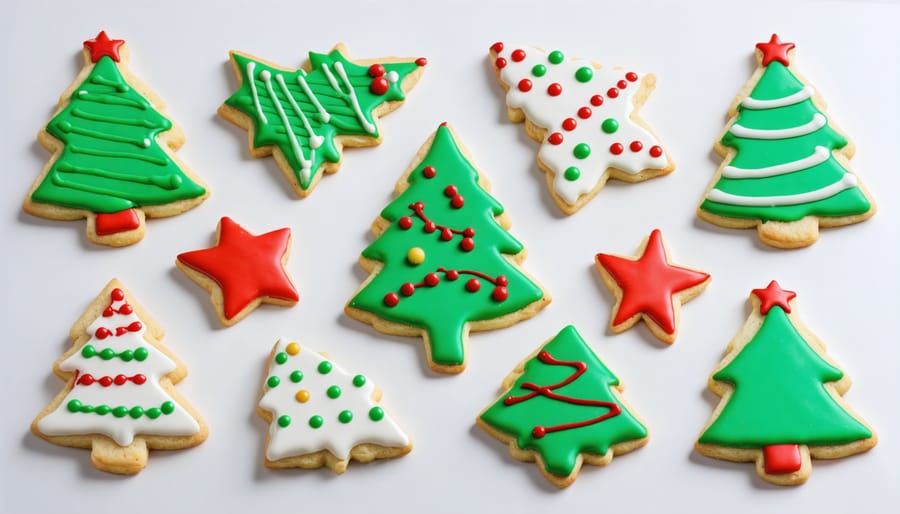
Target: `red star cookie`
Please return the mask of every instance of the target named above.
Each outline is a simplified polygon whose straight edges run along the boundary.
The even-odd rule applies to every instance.
[[[656,228],[642,244],[635,259],[600,253],[596,255],[596,263],[604,282],[617,298],[612,314],[611,329],[617,333],[627,330],[643,318],[651,332],[659,339],[668,344],[673,343],[676,338],[678,315],[681,305],[701,293],[711,279],[709,274],[688,268],[671,265],[660,231]]]
[[[176,266],[190,278],[210,293],[213,304],[222,323],[227,326],[235,324],[262,303],[286,306],[294,305],[300,298],[285,269],[291,237],[290,228],[284,228],[256,236],[249,233],[228,217],[223,217],[218,225],[216,245],[210,248],[183,253],[177,256]]]

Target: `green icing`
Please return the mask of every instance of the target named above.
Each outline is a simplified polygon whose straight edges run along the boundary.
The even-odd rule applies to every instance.
[[[699,438],[699,443],[741,448],[756,448],[778,444],[838,445],[872,437],[872,432],[852,416],[836,401],[824,386],[825,383],[840,380],[844,373],[823,359],[803,338],[780,306],[774,306],[767,314],[760,329],[733,360],[713,375],[713,379],[732,384],[735,390],[715,420]]]
[[[725,193],[747,197],[791,195],[809,193],[840,181],[848,171],[830,153],[846,146],[849,141],[827,124],[821,128],[806,135],[776,139],[757,139],[737,136],[731,131],[726,132],[720,143],[735,150],[734,158],[727,164],[736,168],[755,169],[774,166],[797,161],[813,155],[818,145],[830,151],[828,159],[817,165],[784,174],[766,177],[740,178],[721,177],[713,187]],[[806,216],[835,217],[858,215],[868,211],[872,206],[858,186],[853,186],[829,197],[790,205],[745,206],[705,199],[700,208],[715,215],[733,218],[781,221],[796,221]],[[739,106],[735,123],[750,129],[784,129],[803,125],[813,119],[814,114],[826,115],[814,105],[811,98],[791,105],[757,109]],[[805,85],[784,65],[776,61],[768,65],[750,94],[751,98],[758,100],[771,100],[785,97],[801,91]]]
[[[192,181],[156,140],[158,135],[172,128],[172,124],[153,105],[126,82],[112,58],[104,55],[94,66],[85,81],[76,88],[67,106],[47,124],[46,131],[65,146],[31,196],[32,201],[100,213],[110,213],[147,205],[160,205],[205,195],[204,188]]]
[[[167,401],[163,403],[158,407],[145,408],[138,406],[131,407],[121,406],[112,407],[106,404],[94,405],[83,404],[79,399],[72,399],[66,405],[67,410],[72,413],[77,413],[94,414],[102,416],[110,414],[117,418],[122,418],[129,416],[134,419],[138,419],[143,416],[155,419],[162,415],[169,415],[173,413],[175,409],[175,405],[172,401]]]
[[[648,430],[616,397],[610,388],[619,385],[619,379],[602,363],[573,326],[568,326],[541,348],[540,352],[546,352],[559,361],[575,361],[586,363],[586,371],[574,381],[552,391],[556,394],[570,398],[609,402],[619,405],[622,412],[597,423],[548,433],[542,437],[535,437],[532,431],[537,426],[551,426],[583,422],[606,414],[611,409],[589,405],[578,405],[539,395],[522,402],[506,406],[504,399],[527,395],[535,390],[521,386],[529,382],[539,387],[559,384],[574,374],[575,368],[564,365],[549,365],[535,356],[526,362],[523,373],[516,381],[512,388],[479,416],[481,420],[498,431],[515,437],[517,446],[523,450],[533,450],[541,455],[545,469],[555,475],[565,477],[574,473],[579,453],[605,455],[612,445],[648,437]]]
[[[372,112],[386,102],[404,100],[405,96],[401,87],[404,78],[419,67],[415,62],[384,63],[385,77],[397,73],[397,82],[389,82],[385,94],[375,94],[369,90],[374,78],[369,75],[369,67],[356,64],[348,59],[337,49],[327,54],[309,52],[310,72],[300,69],[292,71],[274,67],[245,55],[232,52],[231,56],[242,85],[225,103],[249,116],[254,126],[252,143],[255,148],[272,145],[280,149],[303,189],[308,189],[323,163],[339,163],[341,154],[335,143],[335,136],[364,136],[379,137]],[[269,77],[268,85],[263,78],[266,73]],[[248,72],[248,63],[252,69],[252,78]]]
[[[383,267],[349,302],[350,307],[373,313],[386,320],[425,329],[433,363],[443,365],[461,365],[464,361],[464,328],[467,322],[493,319],[522,309],[544,297],[541,289],[506,257],[517,254],[525,248],[494,219],[503,213],[503,207],[478,184],[478,172],[460,151],[449,128],[442,126],[437,130],[432,144],[422,162],[408,175],[408,187],[380,213],[391,224],[362,253],[363,257],[384,263]],[[439,267],[451,270],[473,270],[493,278],[502,275],[508,280],[508,298],[499,302],[492,298],[493,284],[480,277],[481,287],[478,292],[469,292],[465,287],[471,275],[461,274],[453,282],[440,272],[440,282],[434,287],[416,287],[414,294],[408,297],[398,292],[404,283],[420,283],[427,273],[437,272]],[[474,250],[466,252],[459,247],[463,235],[457,234],[449,241],[442,241],[439,230],[427,234],[423,228],[424,222],[414,216],[410,204],[424,202],[424,213],[434,223],[460,230],[474,228]],[[407,251],[416,246],[425,251],[425,264],[416,266],[407,261]],[[445,190],[448,185],[454,185],[465,202],[462,208],[453,208]],[[385,306],[384,298],[387,293],[398,293],[400,302],[394,307]],[[412,227],[405,231],[397,221],[404,217],[412,217]],[[421,170],[429,165],[435,168],[437,175],[429,179]]]

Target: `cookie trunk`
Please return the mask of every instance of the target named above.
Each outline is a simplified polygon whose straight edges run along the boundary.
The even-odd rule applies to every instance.
[[[819,221],[817,217],[813,216],[807,216],[797,221],[789,222],[769,221],[758,224],[758,231],[760,239],[766,244],[779,248],[800,248],[812,245],[818,239],[819,231]]]
[[[127,475],[136,474],[146,466],[148,458],[148,448],[146,442],[143,438],[137,437],[127,446],[120,446],[107,437],[95,437],[92,446],[91,461],[96,468],[112,473]]]

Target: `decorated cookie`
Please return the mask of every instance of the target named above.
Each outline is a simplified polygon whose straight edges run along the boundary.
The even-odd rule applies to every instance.
[[[849,160],[855,152],[854,146],[827,116],[825,103],[812,86],[794,70],[792,62],[794,44],[781,42],[776,34],[768,42],[756,44],[757,69],[733,102],[729,111],[730,119],[724,133],[715,145],[715,149],[724,159],[709,186],[697,212],[701,218],[717,225],[732,228],[757,228],[760,239],[767,245],[780,248],[808,247],[818,239],[819,227],[835,227],[863,221],[875,214],[875,204],[858,178],[849,168]]]
[[[381,332],[409,336],[421,336],[424,340],[429,364],[434,371],[459,374],[465,366],[468,332],[501,328],[531,317],[550,302],[550,296],[519,267],[526,254],[524,246],[509,234],[509,222],[501,205],[490,195],[487,179],[473,165],[449,126],[442,124],[423,146],[396,185],[397,198],[386,207],[372,226],[376,240],[362,252],[360,263],[371,275],[354,295],[345,309],[349,316],[372,325]]]
[[[550,52],[534,47],[509,45],[498,42],[491,47],[490,54],[498,80],[507,93],[507,112],[511,122],[526,122],[526,133],[541,144],[537,162],[545,174],[552,197],[563,212],[573,214],[599,193],[610,177],[629,182],[637,182],[673,172],[675,165],[647,124],[637,114],[655,86],[655,76],[620,68],[606,68],[587,60],[567,57],[559,49]]]
[[[524,360],[503,382],[504,394],[476,418],[477,424],[495,438],[508,444],[513,457],[526,462],[537,461],[541,473],[556,486],[562,488],[569,486],[576,480],[583,462],[603,467],[615,457],[644,446],[649,438],[648,430],[633,413],[621,397],[622,387],[619,380],[599,359],[573,326],[568,326],[536,352]]]
[[[339,44],[328,54],[310,52],[307,67],[295,70],[280,67],[249,55],[233,51],[230,55],[234,71],[241,86],[219,109],[220,115],[249,132],[250,152],[255,157],[273,156],[298,197],[307,197],[325,173],[334,173],[339,169],[343,146],[360,147],[377,145],[383,140],[378,124],[379,117],[396,109],[419,79],[427,63],[426,59],[386,58],[360,61],[350,60],[344,47]]]
[[[23,204],[24,210],[32,215],[55,220],[87,219],[87,238],[95,243],[118,247],[135,243],[143,239],[146,217],[163,217],[177,215],[201,203],[209,195],[202,183],[173,153],[185,142],[180,128],[163,115],[163,102],[127,69],[129,51],[126,41],[108,38],[104,31],[95,38],[84,42],[84,66],[72,84],[61,96],[57,112],[38,136],[39,142],[53,154],[32,186]]]
[[[287,227],[256,236],[248,232],[230,218],[222,217],[218,226],[215,246],[209,248],[182,253],[177,256],[176,266],[195,282],[210,293],[213,305],[222,324],[228,326],[234,325],[263,303],[290,307],[299,301],[299,296],[285,268],[288,257],[292,233]]]
[[[701,293],[712,278],[704,272],[671,264],[659,229],[655,229],[643,242],[635,258],[631,258],[599,253],[595,257],[597,267],[605,284],[616,297],[610,326],[613,332],[620,333],[627,330],[643,319],[647,326],[658,339],[669,344],[675,341],[681,305]]]
[[[724,358],[709,379],[709,388],[722,398],[695,446],[698,452],[710,457],[739,462],[755,462],[758,475],[765,481],[780,485],[797,485],[806,482],[812,469],[811,458],[835,459],[863,452],[875,446],[877,438],[873,430],[842,399],[852,382],[826,354],[824,345],[800,320],[794,309],[795,292],[783,290],[774,280],[765,289],[753,289],[751,296],[752,311],[744,326],[729,344]]]
[[[195,446],[207,439],[207,427],[196,412],[178,394],[173,385],[187,375],[187,369],[161,343],[164,332],[147,314],[118,280],[113,279],[71,328],[70,335],[75,344],[54,364],[54,373],[66,382],[66,386],[37,417],[30,427],[34,434],[54,444],[91,449],[91,463],[99,470],[120,474],[134,474],[146,467],[149,449],[171,450]]]
[[[270,468],[318,468],[326,465],[338,474],[343,473],[351,459],[362,462],[402,456],[410,452],[413,444],[379,403],[381,392],[366,375],[345,372],[325,355],[298,344],[281,339],[275,345],[269,358],[267,375],[257,413],[270,424],[265,454],[265,465]]]

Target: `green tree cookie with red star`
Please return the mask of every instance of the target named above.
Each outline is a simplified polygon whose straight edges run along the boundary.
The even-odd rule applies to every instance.
[[[662,341],[670,345],[675,341],[681,305],[701,293],[712,278],[704,272],[671,264],[660,230],[656,229],[643,242],[634,259],[601,253],[596,254],[596,265],[605,284],[616,297],[616,303],[613,308],[610,326],[613,332],[620,333],[630,328],[642,319],[653,334]]]
[[[218,225],[215,247],[181,253],[177,256],[176,266],[195,282],[209,292],[220,321],[227,327],[237,323],[262,303],[284,306],[294,305],[300,298],[285,268],[289,253],[291,234],[290,228],[283,228],[259,235],[254,235],[248,232],[230,218],[223,216]]]
[[[39,142],[54,154],[33,184],[23,204],[24,211],[36,216],[58,220],[86,219],[87,238],[95,243],[117,247],[133,244],[143,239],[146,217],[163,217],[177,215],[201,203],[209,195],[202,183],[173,153],[185,142],[180,128],[162,114],[163,102],[127,70],[128,46],[123,40],[109,39],[104,31],[95,38],[84,42],[84,66],[74,82],[61,96],[58,110],[38,136]]]
[[[753,310],[744,326],[728,345],[725,356],[709,379],[709,388],[722,398],[695,445],[697,452],[710,457],[739,462],[755,462],[757,474],[765,481],[780,485],[797,485],[806,482],[812,469],[811,458],[835,459],[863,452],[875,446],[877,438],[872,428],[844,402],[843,396],[851,385],[850,380],[827,355],[823,343],[802,323],[794,310],[796,293],[784,290],[773,280],[765,289],[754,289],[750,297]]]

